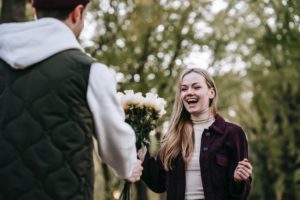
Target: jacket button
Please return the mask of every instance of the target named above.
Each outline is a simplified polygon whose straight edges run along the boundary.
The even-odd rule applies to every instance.
[[[204,151],[208,151],[208,147],[204,147],[203,150]]]
[[[208,130],[205,134],[206,136],[210,136],[211,134]]]

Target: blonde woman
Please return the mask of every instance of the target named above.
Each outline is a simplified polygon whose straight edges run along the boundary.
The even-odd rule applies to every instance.
[[[246,137],[241,127],[235,124],[227,122],[217,112],[217,102],[218,96],[217,89],[213,80],[206,70],[196,68],[184,70],[179,80],[177,93],[168,131],[161,144],[160,150],[156,158],[150,156],[148,152],[139,154],[143,161],[143,172],[142,179],[152,191],[159,193],[167,191],[167,200],[221,200],[246,199],[249,193],[252,173],[252,167],[248,160],[248,145]]]

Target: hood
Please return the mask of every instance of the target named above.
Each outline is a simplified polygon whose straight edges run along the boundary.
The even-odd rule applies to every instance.
[[[0,25],[0,57],[13,68],[18,69],[24,69],[49,57],[55,54],[64,50],[71,49],[82,49],[74,34],[69,27],[68,27],[62,22],[53,18],[45,18],[34,21],[19,23],[9,23]]]

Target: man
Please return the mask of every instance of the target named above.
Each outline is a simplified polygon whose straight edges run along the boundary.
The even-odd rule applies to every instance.
[[[0,25],[0,200],[26,199],[31,200],[58,200],[62,199],[83,200],[93,200],[93,135],[97,138],[100,158],[113,168],[118,176],[132,182],[139,180],[142,170],[141,161],[137,160],[134,132],[129,125],[124,122],[124,113],[116,97],[116,84],[113,77],[106,66],[96,62],[83,52],[77,40],[84,24],[85,7],[90,0],[33,0],[33,6],[39,19],[31,22],[4,24]]]

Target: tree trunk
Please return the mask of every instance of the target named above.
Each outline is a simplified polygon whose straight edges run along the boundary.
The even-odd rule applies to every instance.
[[[104,184],[105,195],[104,199],[106,200],[110,200],[112,198],[111,193],[112,195],[110,184],[111,177],[108,166],[106,165],[108,164],[103,163],[101,164],[103,172]]]
[[[140,181],[139,181],[135,183],[136,189],[136,199],[139,200],[148,200],[147,190],[144,184]]]
[[[166,200],[167,199],[166,192],[165,192],[161,194],[160,195],[160,200]]]
[[[9,22],[21,22],[26,20],[26,0],[2,0],[2,5],[0,22],[2,23]]]

